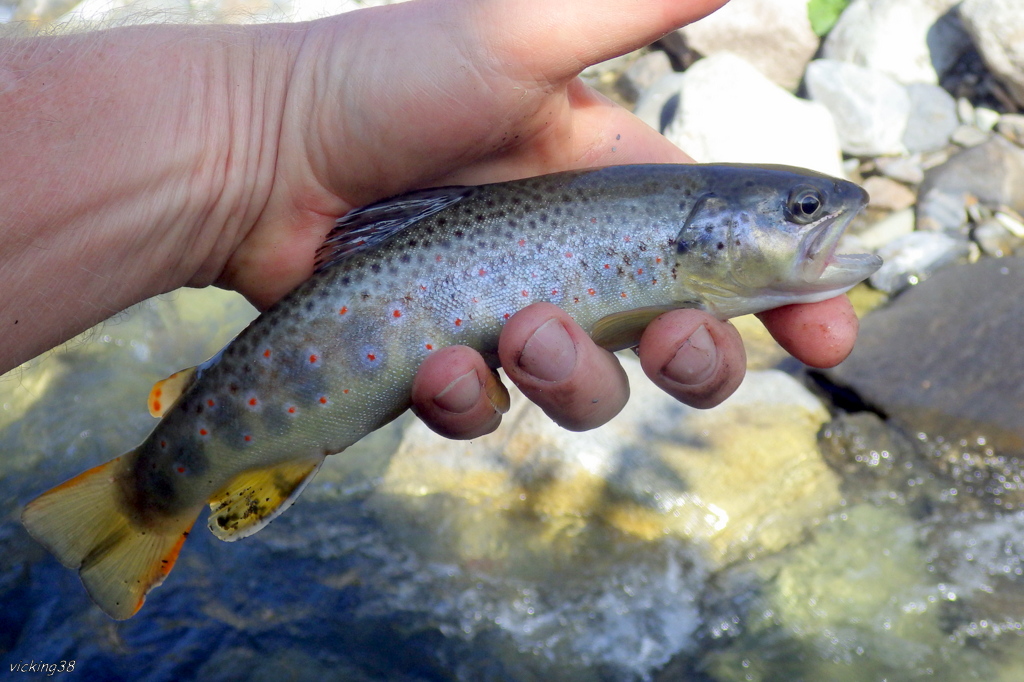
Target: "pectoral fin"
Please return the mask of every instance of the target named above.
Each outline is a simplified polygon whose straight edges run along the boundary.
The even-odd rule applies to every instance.
[[[636,346],[639,342],[642,334],[647,325],[660,315],[675,308],[664,306],[655,306],[635,309],[612,314],[600,319],[595,323],[590,335],[597,345],[613,352]]]
[[[260,530],[292,504],[322,465],[323,458],[290,461],[272,467],[249,470],[235,477],[210,499],[211,512],[208,523],[211,532],[223,541],[232,541],[246,537]]]
[[[158,382],[152,388],[147,401],[150,413],[154,417],[162,417],[192,383],[197,371],[197,367],[190,368],[181,370]]]

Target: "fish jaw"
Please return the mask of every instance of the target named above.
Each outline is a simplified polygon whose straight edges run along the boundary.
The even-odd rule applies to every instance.
[[[835,254],[842,235],[858,211],[846,210],[825,217],[812,227],[801,241],[793,267],[791,280],[794,284],[794,289],[812,288],[811,294],[821,293],[820,301],[843,293],[867,278],[881,267],[882,259],[875,254]]]

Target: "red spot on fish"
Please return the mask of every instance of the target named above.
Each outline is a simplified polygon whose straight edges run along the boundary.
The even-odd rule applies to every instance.
[[[610,269],[610,264],[604,264],[604,269]]]
[[[199,431],[199,435],[202,436],[207,436],[209,432],[208,431],[208,430],[204,428],[200,428]]]
[[[643,270],[641,267],[637,272],[638,275],[642,275],[643,274]]]
[[[311,364],[315,364],[318,360],[318,356],[314,354],[309,355],[309,361]]]
[[[662,258],[661,257],[657,257],[656,259],[656,263],[660,264],[662,262]]]
[[[589,295],[595,295],[596,292],[595,289],[591,288],[590,287],[587,291]]]
[[[510,318],[510,314],[505,312],[503,316],[506,320]]]
[[[462,322],[461,318],[456,318],[454,322],[455,326],[461,326]]]
[[[348,394],[350,391],[350,389],[343,389],[343,393],[346,394]]]
[[[339,311],[340,316],[341,315],[343,315],[347,314],[348,310],[347,306],[343,306]]]
[[[184,474],[186,470],[185,467],[181,466],[177,466],[176,471],[180,474]]]
[[[551,293],[552,295],[556,295],[558,294],[558,290],[557,289],[553,289]]]
[[[152,404],[153,408],[153,411],[157,412],[161,411],[161,404],[159,400],[154,400]]]
[[[252,436],[247,434],[243,436],[243,440],[246,442],[251,442],[252,440]]]
[[[401,311],[396,309],[397,310],[394,310],[392,314],[394,318],[400,318],[402,315]]]
[[[266,349],[263,354],[263,357],[269,359],[271,356],[271,351],[270,349]]]
[[[216,404],[215,400],[211,399],[207,399],[207,403],[208,407],[214,407]]]
[[[251,397],[248,402],[249,406],[255,407],[258,403],[258,399],[254,397]]]
[[[420,285],[420,289],[423,291],[426,291],[427,289],[428,288],[424,285]]]
[[[158,388],[154,388],[152,394],[153,392],[153,396],[157,398],[161,396],[162,394],[162,389]]]
[[[525,246],[526,242],[523,238],[518,241],[518,245],[521,247]]]
[[[520,294],[524,297],[528,297],[528,291],[524,290]]]
[[[295,406],[289,406],[287,410],[289,414],[295,414],[296,412],[297,411]]]
[[[479,268],[478,275],[481,276],[485,276],[487,273],[485,269],[481,268],[480,270]]]
[[[652,279],[652,285],[656,285],[658,281],[657,279]]]
[[[621,292],[620,296],[622,297],[620,298],[627,298],[627,296],[626,292]]]
[[[328,398],[325,396],[320,396],[318,400],[320,404],[322,404],[326,405],[328,402]]]
[[[369,361],[375,361],[376,359],[376,355],[372,353],[368,353],[366,356]]]
[[[566,258],[572,258],[573,256],[574,255],[570,252],[566,252],[565,255]]]
[[[591,219],[591,223],[597,223],[597,219],[593,217]]]
[[[430,351],[433,350],[433,345],[429,343],[428,342],[425,346],[426,350]]]
[[[624,238],[624,242],[629,243],[631,240],[632,239],[628,236],[625,236]]]
[[[163,441],[160,441],[160,446],[163,450],[164,449],[167,447],[167,443],[165,440],[161,440]]]
[[[574,303],[579,303],[579,299],[580,300],[578,296],[574,296],[573,299]]]
[[[442,257],[441,255],[437,255],[435,258],[436,262],[440,262],[442,261]]]

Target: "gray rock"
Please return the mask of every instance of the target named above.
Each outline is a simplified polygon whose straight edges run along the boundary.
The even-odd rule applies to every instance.
[[[990,138],[990,134],[979,129],[974,125],[958,125],[950,136],[950,141],[962,147],[973,147],[984,143]]]
[[[916,231],[895,239],[879,249],[878,254],[884,261],[882,267],[871,276],[869,281],[872,286],[890,295],[894,295],[925,280],[936,272],[969,254],[969,244],[966,239],[954,237],[942,232],[928,232]]]
[[[1001,116],[996,128],[997,132],[1004,137],[1019,146],[1024,147],[1024,115],[1020,114],[1005,114]]]
[[[984,259],[974,264],[949,267],[863,319],[856,348],[845,362],[823,374],[833,382],[855,392],[862,400],[888,415],[911,434],[922,434],[920,442],[933,447],[933,460],[959,484],[961,493],[982,495],[992,504],[1005,507],[1024,503],[1024,483],[1020,471],[1024,445],[1024,380],[1024,366],[1017,339],[1024,337],[1020,292],[1024,289],[1024,258]]]
[[[818,49],[819,39],[812,30],[808,16],[806,0],[733,0],[722,8],[705,18],[679,30],[687,46],[701,55],[708,56],[725,51],[735,53],[757,68],[773,82],[792,92],[799,84],[806,66]]]
[[[846,62],[824,59],[810,62],[805,75],[806,85],[811,98],[827,107],[834,119],[843,151],[855,156],[876,156],[900,154],[906,151],[902,140],[906,130],[911,108],[910,98],[905,88],[883,73]]]
[[[663,51],[655,50],[641,56],[626,69],[615,83],[616,90],[627,102],[636,102],[646,90],[665,76],[672,73],[672,68],[668,57]]]
[[[910,100],[910,112],[902,141],[910,153],[938,150],[948,143],[950,136],[958,125],[957,107],[954,98],[940,86],[923,83],[912,83],[905,87]]]
[[[1003,257],[1011,255],[1024,244],[1024,239],[1014,234],[1001,222],[995,218],[988,218],[976,225],[971,233],[973,239],[985,254],[994,257]]]
[[[886,157],[880,157],[875,160],[876,168],[885,176],[910,185],[918,185],[924,180],[924,171],[921,154],[913,154],[908,156]]]
[[[682,88],[687,79],[685,73],[671,73],[664,76],[643,92],[634,108],[633,113],[651,127],[663,133],[676,116],[680,106]]]
[[[772,82],[742,59],[729,53],[720,53],[699,61],[681,75],[677,109],[663,132],[670,140],[700,162],[720,162],[778,163],[799,166],[838,176],[842,174],[840,149],[832,118],[822,105],[797,98]]]
[[[1024,213],[1024,151],[1001,136],[995,134],[988,141],[954,155],[946,162],[926,171],[925,180],[920,187],[917,214],[919,229],[956,231],[966,224],[966,207],[969,202],[977,201],[994,210],[1004,205],[1019,213]]]
[[[978,129],[986,132],[995,129],[999,122],[1001,116],[999,112],[985,107],[977,107],[975,110],[975,125]]]
[[[988,67],[1006,88],[1018,105],[1024,106],[1024,5],[1018,0],[963,0],[959,10],[963,24]]]
[[[824,43],[823,56],[868,67],[885,73],[902,83],[923,82],[937,84],[941,75],[955,63],[960,56],[970,48],[970,40],[954,13],[949,11],[958,0],[853,0],[840,17]]]
[[[975,112],[974,107],[970,100],[965,97],[959,97],[957,100],[957,113],[961,124],[968,125],[973,125],[975,121]]]
[[[915,223],[914,211],[909,208],[895,212],[856,235],[865,249],[875,251],[896,240],[910,234],[914,231]]]

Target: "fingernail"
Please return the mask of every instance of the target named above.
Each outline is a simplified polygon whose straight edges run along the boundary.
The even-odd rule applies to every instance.
[[[569,334],[559,320],[552,318],[538,328],[526,343],[518,361],[519,368],[539,379],[552,382],[564,380],[570,375],[576,364],[576,348]]]
[[[683,385],[700,385],[710,378],[716,366],[717,352],[714,342],[706,326],[700,325],[680,347],[673,358],[661,369],[661,374],[670,380]]]
[[[498,414],[506,414],[510,408],[510,395],[507,389],[502,383],[495,372],[493,370],[487,377],[484,386],[484,391],[485,395],[492,406]]]
[[[438,394],[432,401],[439,407],[453,414],[462,414],[471,410],[478,402],[481,391],[481,386],[475,370],[471,370],[453,381]]]

